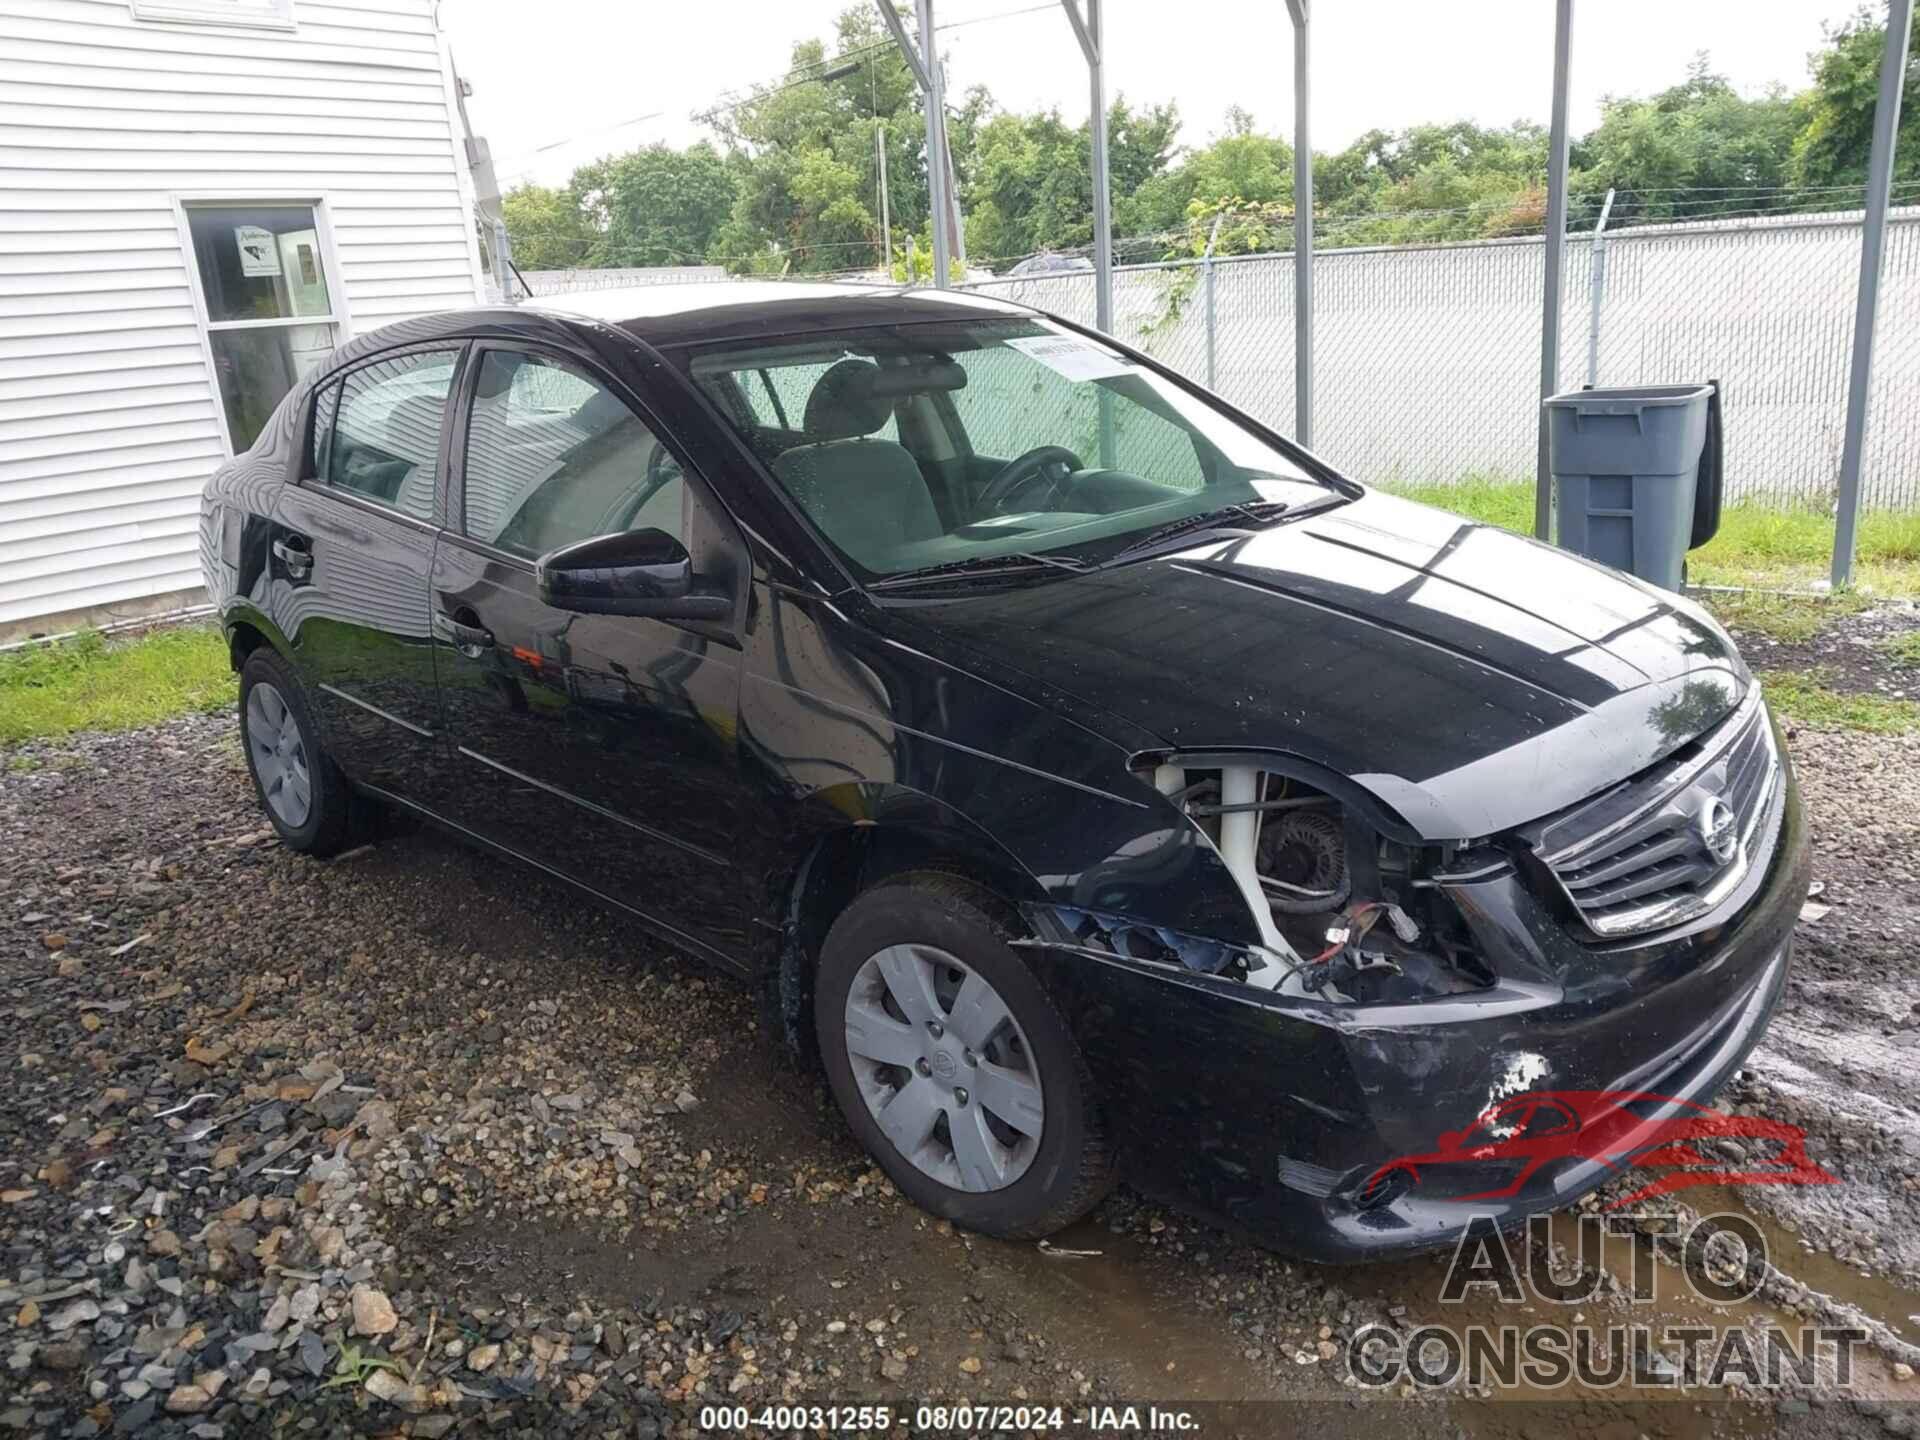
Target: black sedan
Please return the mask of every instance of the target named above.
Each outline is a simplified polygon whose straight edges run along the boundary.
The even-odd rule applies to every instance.
[[[1447,1242],[1478,1209],[1505,1220],[1570,1201],[1606,1176],[1592,1160],[1545,1167],[1516,1195],[1466,1206],[1474,1176],[1398,1188],[1369,1178],[1520,1093],[1628,1089],[1701,1102],[1741,1063],[1781,993],[1808,860],[1797,789],[1756,685],[1722,631],[1692,603],[1535,543],[1369,491],[1138,352],[1027,309],[952,294],[744,284],[581,295],[577,314],[535,306],[443,314],[358,337],[297,384],[253,448],[215,475],[202,506],[202,562],[240,673],[245,749],[268,816],[287,845],[324,856],[380,805],[414,811],[635,915],[676,947],[765,987],[791,1045],[821,1065],[849,1123],[900,1187],[927,1209],[994,1235],[1038,1237],[1085,1213],[1118,1173],[1308,1257],[1375,1255]]]

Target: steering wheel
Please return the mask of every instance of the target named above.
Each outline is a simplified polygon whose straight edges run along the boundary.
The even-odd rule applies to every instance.
[[[1033,448],[1008,463],[989,481],[978,497],[978,507],[983,512],[1004,512],[1013,496],[1037,482],[1045,481],[1056,489],[1072,473],[1081,468],[1081,459],[1075,452],[1058,445],[1041,445]]]

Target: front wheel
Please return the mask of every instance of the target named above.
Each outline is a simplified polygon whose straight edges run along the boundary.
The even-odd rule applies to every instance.
[[[852,1129],[899,1188],[922,1207],[970,1229],[1007,1238],[1037,1238],[1054,1232],[1090,1211],[1111,1183],[1112,1168],[1090,1077],[1071,1032],[1033,975],[1006,942],[1012,933],[991,898],[952,877],[928,874],[891,879],[858,897],[833,926],[823,946],[815,989],[815,1023],[830,1086]]]
[[[320,856],[337,853],[348,835],[350,793],[344,777],[318,743],[318,733],[298,677],[276,653],[264,647],[254,650],[242,667],[239,709],[243,744],[258,798],[274,830],[289,848]]]

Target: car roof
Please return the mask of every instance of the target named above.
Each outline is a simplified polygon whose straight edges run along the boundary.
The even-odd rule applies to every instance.
[[[535,297],[515,309],[541,311],[559,319],[588,319],[616,325],[658,347],[825,330],[1037,313],[1029,308],[969,292],[918,287],[820,284],[784,281],[717,281],[637,286]]]

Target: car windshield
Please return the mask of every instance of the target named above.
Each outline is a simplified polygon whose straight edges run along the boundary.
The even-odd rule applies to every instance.
[[[685,363],[790,496],[866,582],[937,573],[1006,574],[1025,566],[1040,574],[1109,559],[1151,532],[1218,512],[1244,523],[1314,506],[1337,493],[1283,451],[1167,378],[1092,339],[1035,318],[997,317],[983,320],[816,333],[767,344],[699,349]]]

